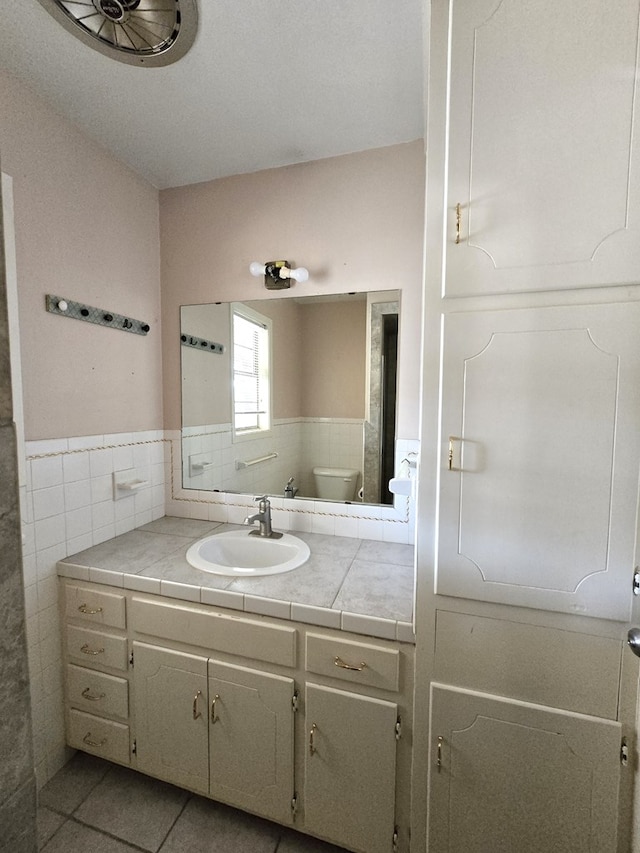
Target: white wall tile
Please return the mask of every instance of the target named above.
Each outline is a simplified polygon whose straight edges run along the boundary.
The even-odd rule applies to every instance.
[[[106,475],[111,475],[114,469],[113,458],[113,450],[106,448],[102,448],[97,450],[92,450],[89,452],[90,466],[90,473],[92,478],[99,477]]]
[[[36,522],[49,517],[64,513],[64,490],[62,485],[58,485],[50,487],[36,490],[32,492],[33,517]]]
[[[34,490],[46,488],[63,484],[63,477],[62,456],[54,456],[35,459],[31,460],[31,485]]]
[[[66,513],[66,524],[67,540],[70,542],[86,534],[91,534],[92,530],[92,516],[91,507],[87,506]]]
[[[65,509],[68,511],[78,509],[82,507],[89,507],[91,504],[91,490],[90,479],[65,484],[64,491]]]
[[[36,547],[38,552],[45,550],[64,542],[66,538],[65,525],[65,518],[63,514],[59,514],[34,522]]]
[[[89,479],[90,473],[89,452],[76,452],[74,453],[69,453],[63,456],[63,475],[65,483],[70,483],[79,480]]]

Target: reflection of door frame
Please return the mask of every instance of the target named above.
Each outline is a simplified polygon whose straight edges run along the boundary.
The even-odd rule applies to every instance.
[[[364,424],[363,447],[363,499],[365,503],[380,503],[380,479],[382,443],[383,438],[381,421],[382,415],[382,380],[383,358],[383,315],[394,314],[399,315],[399,300],[382,302],[374,302],[369,305],[368,316],[369,347],[367,353],[368,395],[368,409]]]

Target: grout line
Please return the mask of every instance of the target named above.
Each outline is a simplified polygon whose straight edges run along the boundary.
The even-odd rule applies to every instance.
[[[171,825],[166,834],[164,838],[157,849],[156,853],[161,853],[162,849],[174,828],[186,809],[188,804],[190,803],[195,795],[191,792],[189,792],[189,795],[186,799],[180,811]]]
[[[153,853],[149,849],[138,845],[108,831],[94,826],[74,816],[70,816],[69,820],[79,825],[94,831],[98,834],[116,841],[134,851],[140,851],[140,853]]]

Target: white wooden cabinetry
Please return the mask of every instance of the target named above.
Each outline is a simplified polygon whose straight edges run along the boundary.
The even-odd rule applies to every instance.
[[[559,3],[546,0],[523,4],[520,0],[432,0],[432,88],[429,156],[441,158],[443,172],[445,256],[444,294],[448,296],[471,295],[637,283],[640,264],[640,172],[638,161],[637,83],[638,0],[617,0],[614,15],[611,0],[584,0]]]
[[[636,424],[640,403],[640,357],[637,340],[640,323],[640,303],[449,314],[445,317],[443,378],[440,533],[436,591],[441,594],[619,620],[629,620],[635,546],[635,521],[640,463],[640,437]]]
[[[293,791],[293,679],[265,673],[143,643],[133,642],[137,767],[147,773],[285,822],[290,822]]]
[[[134,664],[133,688],[136,726],[136,763],[139,770],[204,794],[209,792],[207,690],[207,658],[135,642],[133,646]]]
[[[397,705],[391,702],[358,695],[345,691],[308,683],[306,687],[306,722],[308,738],[305,767],[305,824],[314,834],[336,841],[362,853],[386,853],[390,848],[394,830],[395,798]]]
[[[537,853],[541,850],[611,852],[629,850],[634,771],[621,760],[621,739],[635,755],[638,666],[624,642],[629,624],[637,623],[632,588],[637,557],[637,515],[640,463],[640,349],[640,197],[638,79],[640,0],[569,0],[560,4],[547,0],[430,0],[429,100],[426,268],[424,436],[421,485],[423,534],[419,542],[418,643],[416,730],[430,734],[415,756],[415,776],[424,786],[425,811],[414,822],[414,843],[432,853]]]
[[[241,666],[210,660],[208,666],[209,673],[210,767],[210,796],[243,808],[266,815],[282,823],[289,823],[292,819],[292,800],[294,796],[294,682],[292,678],[259,671]]]
[[[68,744],[74,747],[122,764],[130,764],[129,685],[127,677],[126,603],[124,595],[111,593],[89,585],[68,584],[63,589],[62,606],[66,621],[64,643],[66,662],[66,702],[65,709]]]
[[[72,602],[66,628],[68,732],[69,744],[332,842],[356,853],[409,853],[409,803],[410,743],[400,737],[401,729],[411,732],[413,648],[407,645],[328,631],[153,596],[127,592],[119,595],[126,618],[118,630],[86,623],[78,607],[104,593],[104,587],[62,580],[63,596]],[[78,657],[89,657],[88,667],[77,664]]]
[[[429,847],[435,853],[538,853],[551,850],[566,853],[616,853],[616,825],[619,767],[620,724],[614,722],[435,684],[431,686],[431,743],[432,751]]]

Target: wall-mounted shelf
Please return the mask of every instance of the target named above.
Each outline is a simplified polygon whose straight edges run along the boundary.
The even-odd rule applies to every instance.
[[[140,335],[146,336],[150,330],[150,325],[143,321],[124,316],[108,310],[98,308],[53,295],[46,294],[46,310],[51,313],[75,319]]]

